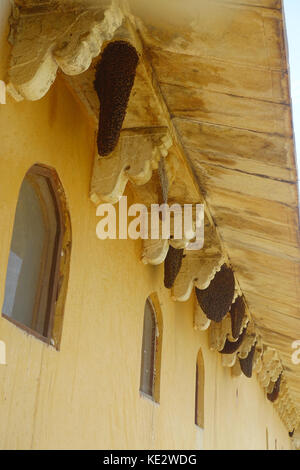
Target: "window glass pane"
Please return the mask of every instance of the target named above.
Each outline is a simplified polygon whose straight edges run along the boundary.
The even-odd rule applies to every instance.
[[[141,379],[140,390],[149,396],[153,396],[154,368],[155,359],[156,335],[156,325],[155,314],[151,303],[148,298],[145,305],[144,316],[143,339],[142,346],[141,375]]]
[[[24,180],[21,187],[16,211],[6,279],[5,298],[2,312],[7,316],[47,337],[47,326],[51,288],[51,277],[55,255],[58,226],[56,211],[53,195],[46,177],[35,174],[29,174]]]

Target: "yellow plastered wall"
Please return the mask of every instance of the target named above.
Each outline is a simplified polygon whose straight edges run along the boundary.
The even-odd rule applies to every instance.
[[[163,287],[163,267],[144,266],[140,261],[141,242],[111,240],[101,241],[96,238],[96,211],[88,196],[94,149],[94,133],[81,109],[67,89],[62,79],[58,79],[50,92],[41,101],[16,103],[11,99],[0,107],[0,222],[1,230],[0,259],[0,304],[3,304],[6,270],[15,211],[20,185],[25,174],[32,164],[39,162],[53,167],[57,170],[65,191],[71,217],[73,235],[70,274],[61,345],[59,352],[30,336],[4,319],[0,318],[0,340],[5,341],[7,350],[7,366],[0,366],[0,449],[45,449],[50,448],[97,449],[192,449],[202,446],[199,431],[194,423],[195,372],[198,349],[202,348],[205,367],[205,416],[204,449],[266,448],[266,427],[269,435],[269,447],[274,448],[276,438],[278,448],[290,448],[288,434],[271,404],[267,402],[256,379],[232,378],[229,370],[222,367],[220,355],[209,350],[206,334],[193,330],[193,299],[186,303],[176,303],[171,300],[170,292]],[[139,395],[140,367],[144,304],[148,295],[157,292],[163,318],[163,336],[161,370],[160,405],[155,404]]]

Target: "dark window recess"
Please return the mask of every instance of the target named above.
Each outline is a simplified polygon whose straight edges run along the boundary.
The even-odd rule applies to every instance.
[[[11,244],[6,277],[5,296],[2,312],[4,317],[46,341],[51,342],[51,331],[58,286],[60,255],[62,238],[62,219],[59,202],[51,170],[35,164],[26,175],[21,186],[16,210]]]
[[[145,305],[144,314],[143,337],[142,343],[141,364],[140,391],[153,398],[154,396],[155,365],[156,339],[156,318],[154,309],[151,301],[148,298]]]

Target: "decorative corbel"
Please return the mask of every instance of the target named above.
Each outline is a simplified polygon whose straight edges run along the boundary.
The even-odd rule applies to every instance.
[[[249,321],[247,317],[247,323],[245,320],[244,326],[241,330],[238,338],[233,340],[229,335],[224,344],[224,348],[220,351],[222,354],[222,364],[228,367],[232,367],[235,363],[237,358],[241,355],[243,357],[247,357],[249,349],[251,345],[254,340],[253,335],[248,333],[248,328],[247,325]]]
[[[143,247],[142,260],[143,264],[159,265],[164,262],[168,253],[169,249],[169,240],[165,239],[149,239],[147,240],[143,240]]]
[[[230,355],[238,352],[242,346],[246,335],[246,327],[241,333],[237,340],[233,341],[231,341],[227,338],[222,349],[219,352],[224,355]]]
[[[194,286],[200,286],[204,288],[208,287],[217,272],[219,272],[225,261],[224,255],[216,248],[212,246],[209,254],[207,250],[204,252],[203,250],[195,252],[187,252],[182,264],[182,266],[174,285],[172,293],[173,298],[178,301],[187,301],[191,294]]]
[[[171,220],[170,227],[170,239],[166,239],[162,238],[156,239],[151,238],[143,240],[143,244],[142,263],[147,264],[157,265],[165,262],[169,253],[170,259],[177,253],[180,260],[172,277],[172,281],[169,288],[172,287],[182,267],[185,258],[189,252],[183,254],[183,250],[187,247],[194,238],[194,234],[186,234],[183,229],[182,238],[176,238],[175,235],[174,214],[171,210],[170,219]],[[161,235],[163,222],[160,218],[159,225],[160,223],[159,232]],[[183,214],[183,207],[179,204],[182,210],[181,214]],[[172,259],[167,261],[172,263]],[[170,247],[174,248],[170,251]],[[173,208],[171,204],[170,209]]]
[[[231,321],[229,312],[221,322],[211,321],[209,332],[209,346],[211,350],[222,351],[225,345],[227,338],[231,331]]]
[[[121,9],[119,0],[113,0],[91,1],[87,4],[79,0],[75,0],[60,4],[54,3],[45,5],[36,0],[31,8],[21,7],[15,10],[15,14],[11,21],[12,26],[10,40],[13,45],[8,76],[9,81],[7,89],[16,100],[38,100],[46,94],[54,81],[59,67],[67,75],[78,75],[88,69],[93,58],[99,55],[104,42],[110,40],[117,29],[121,26],[124,16]]]
[[[288,387],[284,376],[284,372],[277,352],[271,348],[266,348],[263,355],[262,362],[262,367],[258,376],[265,390],[266,396],[274,405],[281,419],[291,434],[299,425],[300,419],[290,395]]]
[[[235,365],[237,356],[236,353],[232,353],[234,354],[222,354],[222,363],[223,367],[226,367],[231,368]]]
[[[225,256],[224,256],[214,227],[206,219],[204,230],[204,245],[202,249],[198,251],[187,251],[182,263],[182,266],[174,284],[172,291],[172,297],[178,301],[184,301],[188,300],[193,290],[194,286],[203,290],[209,287],[210,283],[215,277],[216,273],[220,271],[222,267],[226,262]]]
[[[93,175],[92,177],[90,199],[96,204],[102,202],[106,202],[114,204],[118,202],[124,191],[128,181],[138,185],[146,184],[151,178],[153,170],[157,169],[161,157],[165,158],[172,145],[172,140],[166,127],[159,127],[157,128],[148,128],[128,129],[121,131],[120,139],[114,151],[107,157],[100,157],[97,152],[95,157]]]
[[[273,403],[280,417],[285,424],[289,431],[289,432],[293,432],[293,430],[298,428],[300,422],[300,418],[297,412],[292,399],[291,399],[289,391],[284,375],[282,375],[281,380],[279,394],[278,399]]]
[[[262,362],[262,368],[258,376],[262,386],[266,389],[268,388],[271,381],[276,381],[279,376],[282,372],[283,368],[277,351],[272,348],[267,347],[264,352]]]
[[[230,313],[228,313],[222,321],[218,323],[214,322],[211,322],[210,335],[209,337],[210,341],[210,348],[219,351],[222,355],[222,364],[226,367],[231,367],[235,364],[237,356],[241,351],[243,355],[246,355],[249,349],[250,341],[249,339],[252,335],[251,326],[249,329],[249,333],[247,327],[249,319],[245,316],[240,326],[240,335],[236,338],[232,338],[232,322]]]
[[[248,356],[253,347],[257,340],[257,337],[254,324],[251,320],[248,324],[247,327],[245,337],[243,342],[238,352],[238,357],[241,359],[246,359]]]

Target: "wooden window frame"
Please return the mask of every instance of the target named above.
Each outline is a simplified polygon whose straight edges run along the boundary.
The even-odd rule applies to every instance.
[[[151,307],[152,313],[154,317],[155,323],[153,330],[155,337],[154,346],[152,350],[151,370],[152,382],[152,394],[150,395],[141,389],[141,380],[139,391],[141,396],[145,397],[150,400],[159,405],[160,397],[160,380],[161,362],[162,340],[163,329],[162,314],[159,301],[157,295],[154,293],[147,297],[146,302],[149,301]],[[143,335],[144,333],[144,327],[143,329]],[[142,374],[142,369],[140,371]]]
[[[57,224],[57,231],[55,237],[54,247],[53,251],[54,253],[51,265],[50,275],[48,285],[48,292],[47,307],[44,324],[44,330],[42,334],[18,321],[2,313],[2,317],[21,329],[45,343],[49,345],[52,344],[52,334],[57,300],[59,295],[60,287],[60,274],[61,254],[63,246],[63,241],[65,233],[64,213],[62,199],[62,187],[57,174],[55,170],[41,164],[35,164],[26,172],[24,179],[31,176],[40,176],[44,177],[47,183],[53,202]],[[59,349],[59,345],[56,343],[56,349]],[[40,285],[40,280],[41,272],[38,282]],[[36,300],[37,298],[39,294],[36,294]]]
[[[203,357],[202,350],[200,349],[197,356],[196,367],[196,373],[195,396],[195,425],[201,429],[204,429],[205,407],[205,374],[204,361]],[[201,390],[198,389],[200,384]],[[199,384],[200,381],[202,382]]]

